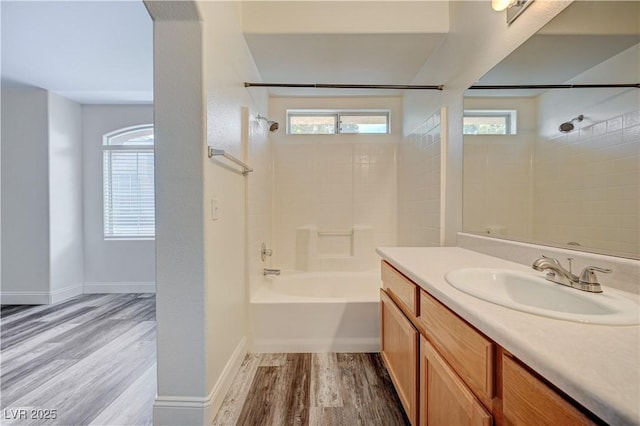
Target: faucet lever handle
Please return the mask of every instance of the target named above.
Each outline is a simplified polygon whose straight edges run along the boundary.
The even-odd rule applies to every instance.
[[[545,259],[547,259],[553,262],[558,265],[560,265],[560,261],[559,263],[558,259],[544,255],[543,253],[541,256],[541,257]]]
[[[579,281],[580,283],[593,284],[598,284],[598,280],[595,272],[607,273],[611,273],[612,269],[593,266],[586,266],[583,270],[580,276]]]

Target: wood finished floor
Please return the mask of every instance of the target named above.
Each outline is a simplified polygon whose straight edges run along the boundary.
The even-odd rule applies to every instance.
[[[277,354],[248,354],[226,397],[213,423],[218,426],[240,425],[250,426],[309,425],[313,426],[328,425],[353,426],[357,425],[378,426],[409,425],[408,421],[379,354],[363,353],[337,353],[291,354],[281,353]]]
[[[148,294],[118,294],[114,295],[85,295],[54,305],[30,306],[3,306],[0,312],[0,392],[1,424],[31,425],[152,425],[152,406],[156,391],[156,379],[155,296]],[[19,408],[56,410],[56,420],[33,420],[28,409],[27,419],[11,418],[17,416]]]
[[[119,294],[115,295],[85,295],[55,305],[33,306],[3,306],[0,313],[0,424],[27,425],[152,425],[152,407],[156,392],[155,297],[147,294]],[[320,354],[251,354],[247,355],[214,421],[215,426],[230,425],[281,426],[287,425],[390,426],[409,424],[379,354],[324,353]],[[11,411],[21,408],[56,410],[56,420],[11,419]]]

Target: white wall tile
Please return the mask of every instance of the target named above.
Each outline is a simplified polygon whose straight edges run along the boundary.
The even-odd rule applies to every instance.
[[[405,246],[440,246],[440,212],[441,154],[440,110],[426,119],[411,134],[407,135],[399,145],[398,154],[398,244]]]

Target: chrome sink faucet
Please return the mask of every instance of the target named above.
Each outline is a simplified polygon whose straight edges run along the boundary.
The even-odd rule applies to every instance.
[[[542,255],[542,257],[534,261],[532,265],[533,269],[539,271],[547,271],[546,279],[555,283],[567,286],[584,291],[598,293],[602,293],[602,288],[598,281],[595,272],[612,273],[611,269],[602,268],[593,266],[585,267],[579,277],[571,272],[571,262],[573,259],[569,258],[569,270],[566,270],[557,259]]]

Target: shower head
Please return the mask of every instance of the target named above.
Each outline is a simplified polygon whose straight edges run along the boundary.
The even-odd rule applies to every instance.
[[[259,115],[255,118],[258,120],[264,120],[268,123],[270,132],[274,132],[278,130],[279,126],[279,125],[277,122],[269,120],[269,119],[263,116]]]
[[[579,122],[583,121],[584,117],[582,114],[578,116],[567,122],[562,123],[559,127],[559,131],[563,133],[567,133],[572,131],[575,127],[573,123],[575,121]]]

